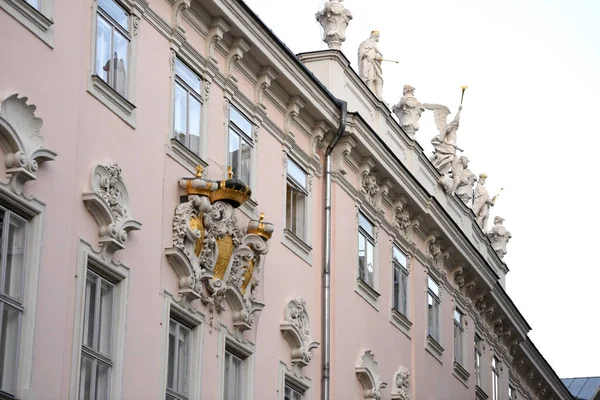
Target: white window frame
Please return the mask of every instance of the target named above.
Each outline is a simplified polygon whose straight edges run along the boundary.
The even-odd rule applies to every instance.
[[[499,395],[499,388],[500,374],[499,370],[500,368],[499,364],[500,362],[497,357],[493,354],[491,363],[492,381],[492,400],[500,400]]]
[[[225,400],[224,396],[225,370],[225,361],[226,351],[242,359],[242,367],[243,385],[241,389],[241,398],[235,400],[252,400],[253,396],[254,353],[254,345],[250,343],[243,343],[234,338],[235,337],[228,332],[226,327],[221,326],[219,337],[219,345],[220,349],[219,354],[219,377],[219,400]]]
[[[483,338],[477,333],[475,333],[474,342],[474,366],[475,382],[476,386],[481,387],[481,362],[483,355],[482,349],[483,343]]]
[[[310,379],[304,375],[295,374],[293,369],[289,368],[283,361],[279,361],[278,394],[278,400],[285,400],[285,390],[287,385],[302,394],[301,400],[311,400],[312,394],[312,383]]]
[[[401,246],[393,242],[391,249],[391,287],[392,296],[390,298],[390,322],[402,332],[410,339],[412,323],[410,320],[411,294],[411,267],[410,269],[411,257],[407,253],[403,251]],[[406,309],[404,313],[396,309],[395,301],[397,294],[394,286],[396,270],[398,270],[399,274],[405,275],[406,279],[406,289],[404,295],[406,299]],[[400,253],[405,257],[405,265],[396,262],[394,255],[396,249]]]
[[[465,355],[465,350],[464,346],[465,336],[465,313],[459,308],[455,306],[453,314],[454,338],[454,361],[464,367]],[[457,319],[457,313],[459,317],[457,321]]]
[[[255,126],[251,119],[239,106],[235,105],[229,104],[228,118],[227,123],[228,130],[227,131],[227,146],[226,150],[227,154],[226,163],[228,168],[230,165],[229,154],[230,136],[232,132],[239,137],[240,143],[245,142],[250,146],[250,162],[248,174],[248,182],[244,182],[249,186],[252,187],[255,172],[254,163],[254,146],[255,142],[254,134]],[[250,124],[250,132],[246,132],[242,127],[238,127],[233,121],[231,117],[233,109]],[[238,165],[241,165],[241,145],[240,145]],[[234,177],[243,181],[242,177],[234,171]]]
[[[82,337],[84,324],[85,293],[88,269],[110,281],[114,284],[113,311],[113,330],[111,356],[112,365],[110,379],[110,400],[120,400],[122,395],[123,358],[124,354],[125,330],[129,289],[129,269],[125,265],[106,262],[101,256],[99,252],[94,251],[93,247],[87,242],[80,240],[78,250],[76,292],[72,362],[70,399],[75,400],[79,398],[80,375],[82,346],[83,342]]]
[[[35,8],[31,4],[24,0],[0,0],[0,7],[52,49],[53,45],[54,23],[52,19],[53,5],[53,0],[39,0],[39,7]]]
[[[45,220],[45,204],[35,198],[30,199],[16,194],[11,190],[10,186],[4,183],[0,183],[0,204],[27,221],[27,241],[25,253],[26,264],[23,276],[22,298],[21,303],[24,311],[20,323],[20,334],[17,355],[16,398],[25,398],[31,385],[33,361],[35,330],[37,312],[39,285],[39,277]]]
[[[355,291],[369,303],[374,308],[378,311],[378,301],[380,294],[378,291],[378,251],[377,240],[379,225],[379,220],[370,215],[366,210],[362,209],[358,211],[356,224],[357,228],[356,233],[356,282]],[[361,278],[360,255],[360,241],[365,240],[367,244],[373,245],[373,264],[372,283],[371,285],[366,281]],[[368,224],[372,226],[371,233],[361,226],[361,218]],[[367,246],[364,250],[367,251]]]
[[[98,0],[92,0],[92,12],[90,62],[88,73],[87,91],[96,98],[120,118],[133,128],[135,128],[136,112],[135,99],[136,91],[135,91],[137,55],[137,42],[139,25],[141,16],[134,5],[135,0],[110,0],[116,3],[128,13],[128,31],[130,38],[128,49],[128,58],[129,66],[127,72],[127,99],[120,94],[101,78],[97,76],[95,68],[96,60],[97,30],[97,22],[100,14]]]
[[[205,321],[205,316],[196,310],[192,310],[185,307],[180,302],[176,301],[175,297],[165,290],[163,298],[163,331],[162,329],[163,356],[161,380],[161,389],[162,399],[166,398],[167,388],[168,360],[169,344],[169,321],[174,320],[188,327],[191,331],[188,339],[190,348],[189,361],[190,365],[188,370],[189,376],[194,378],[189,380],[188,395],[189,400],[201,398],[202,378],[202,366],[203,344]]]
[[[426,350],[432,355],[441,363],[444,350],[442,343],[443,334],[442,329],[443,314],[442,303],[442,294],[443,288],[440,280],[435,278],[430,270],[425,279],[425,305],[426,331]],[[429,306],[429,298],[430,296],[437,305],[437,317],[434,322],[436,325],[435,337],[432,333],[432,326],[430,326],[430,320],[429,315],[430,311]],[[430,286],[431,281],[437,288],[437,295]]]

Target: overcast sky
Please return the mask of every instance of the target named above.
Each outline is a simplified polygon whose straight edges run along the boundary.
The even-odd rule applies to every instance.
[[[486,185],[491,195],[505,188],[491,213],[506,218],[505,225],[512,235],[505,260],[511,270],[507,277],[507,291],[532,327],[530,337],[560,377],[600,376],[600,261],[595,249],[600,249],[598,201],[598,173],[600,141],[600,0],[433,0],[423,1],[345,0],[344,4],[353,14],[342,49],[356,69],[357,46],[373,29],[381,32],[379,47],[385,58],[399,60],[399,64],[384,63],[384,98],[391,106],[400,99],[404,83],[416,87],[415,95],[420,101],[447,105],[455,115],[460,98],[460,85],[468,85],[458,133],[458,144],[471,161],[470,169],[477,174],[484,172],[488,175]],[[276,34],[296,53],[328,48],[321,40],[321,30],[313,15],[322,7],[322,0],[245,0]],[[431,151],[430,139],[437,134],[430,112],[421,117],[421,128],[416,137],[429,155]]]

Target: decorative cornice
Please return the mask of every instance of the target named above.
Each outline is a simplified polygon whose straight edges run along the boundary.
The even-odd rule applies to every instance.
[[[221,17],[217,17],[212,19],[208,32],[207,38],[206,38],[208,59],[212,62],[216,64],[218,63],[215,53],[216,47],[219,43],[219,42],[223,40],[224,34],[230,30],[230,25]]]
[[[266,109],[266,105],[264,102],[265,94],[266,90],[270,88],[272,82],[277,76],[276,72],[269,66],[262,66],[258,74],[257,84],[255,86],[255,90],[254,97],[255,103]]]
[[[240,37],[236,37],[233,42],[229,49],[229,53],[226,60],[226,75],[230,78],[232,78],[236,63],[242,59],[244,54],[250,49],[250,44],[244,39]]]

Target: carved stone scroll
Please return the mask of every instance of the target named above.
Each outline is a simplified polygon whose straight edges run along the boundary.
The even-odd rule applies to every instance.
[[[355,370],[357,377],[363,388],[363,398],[365,399],[382,400],[382,389],[387,388],[387,383],[380,380],[380,376],[377,370],[378,363],[375,361],[375,357],[371,350],[366,350],[361,357]]]
[[[294,297],[287,305],[285,309],[284,321],[280,326],[282,333],[292,349],[292,364],[298,368],[302,368],[308,365],[312,359],[311,350],[317,348],[319,343],[312,340],[312,336],[309,321],[305,300],[299,297]]]
[[[410,374],[409,369],[401,365],[400,367],[394,376],[394,380],[393,387],[391,395],[392,400],[411,400],[410,383]]]

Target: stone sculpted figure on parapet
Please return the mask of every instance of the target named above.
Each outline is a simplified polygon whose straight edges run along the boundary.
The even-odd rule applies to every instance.
[[[461,165],[461,171],[459,176],[453,171],[454,192],[463,202],[466,206],[470,202],[473,197],[473,189],[474,185],[477,180],[477,176],[468,169],[468,165],[469,161],[466,156],[462,156],[459,158]]]
[[[447,116],[451,113],[447,106],[436,104],[422,104],[426,109],[434,111],[434,120],[439,132],[431,141],[434,148],[434,154],[430,159],[436,169],[443,175],[447,174],[455,158],[457,149],[463,151],[457,145],[457,132],[459,125],[460,113],[463,105],[459,106],[459,110],[456,116],[452,122],[447,123]]]
[[[478,183],[476,187],[473,201],[472,210],[475,215],[477,223],[484,232],[487,224],[488,216],[489,218],[490,207],[494,206],[496,198],[491,199],[487,190],[484,185],[487,177],[485,173],[480,174]]]
[[[345,31],[350,21],[353,17],[350,11],[342,4],[343,0],[333,0],[329,1],[325,1],[323,9],[316,13],[316,18],[323,28],[323,41],[327,44],[330,49],[340,49],[342,43],[346,40]]]
[[[506,255],[507,251],[506,247],[509,240],[512,237],[510,233],[503,225],[504,219],[497,215],[494,219],[494,225],[490,231],[487,234],[490,239],[492,243],[493,248],[501,259]]]
[[[407,134],[412,138],[414,138],[414,136],[419,129],[419,120],[422,113],[425,109],[421,103],[414,97],[415,88],[409,85],[405,85],[403,91],[403,95],[398,103],[392,107],[392,112],[394,112],[398,118],[400,125]]]
[[[378,31],[372,31],[369,38],[361,43],[358,50],[358,60],[359,76],[379,99],[382,99],[383,78],[382,77],[382,63],[383,59],[382,55],[378,49],[377,44],[380,35]]]

